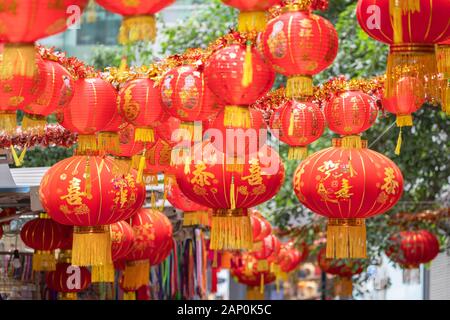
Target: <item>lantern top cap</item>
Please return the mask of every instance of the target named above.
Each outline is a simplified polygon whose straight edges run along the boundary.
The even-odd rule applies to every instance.
[[[291,0],[286,6],[287,10],[290,11],[308,11],[311,9],[312,1],[313,0]]]

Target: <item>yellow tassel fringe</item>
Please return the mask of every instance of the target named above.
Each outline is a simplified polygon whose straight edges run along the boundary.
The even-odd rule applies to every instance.
[[[442,74],[444,79],[450,79],[450,44],[445,44],[447,45],[437,45],[436,48],[436,55],[438,72]]]
[[[360,136],[359,136],[353,135],[355,136],[344,136],[341,140],[341,147],[347,149],[361,149],[362,147],[362,141]]]
[[[98,144],[99,150],[108,153],[119,153],[120,151],[120,144],[119,137],[118,133],[114,132],[100,132],[98,135]]]
[[[115,279],[115,273],[113,264],[105,264],[107,265],[97,266],[92,266],[92,270],[91,282],[94,283],[114,283]]]
[[[14,147],[11,144],[10,148],[13,159],[16,167],[20,167],[23,165],[25,156],[27,151],[27,147],[25,147],[23,148],[21,153],[19,157]]]
[[[178,134],[175,136],[176,141],[191,141],[198,142],[202,141],[202,125],[194,122],[182,122],[180,126],[180,130],[177,131]]]
[[[136,128],[135,131],[135,141],[146,142],[155,142],[154,130],[151,128]]]
[[[397,127],[413,126],[413,119],[412,115],[399,115],[396,117],[396,121]]]
[[[226,106],[224,112],[224,126],[228,127],[237,128],[242,128],[247,129],[251,127],[251,114],[249,108],[245,106]]]
[[[441,103],[442,111],[446,113],[447,116],[450,116],[450,81],[447,81],[447,85],[442,88],[441,89]]]
[[[27,44],[13,44],[9,43],[5,44],[3,52],[3,60],[0,64],[0,80],[9,80],[16,76],[21,76],[29,78],[33,78],[37,73],[36,60],[36,56],[37,52],[33,43]]]
[[[32,270],[35,271],[54,271],[56,268],[56,262],[55,255],[53,251],[41,251],[37,250],[33,255],[32,266]]]
[[[73,292],[70,292],[66,293],[58,293],[58,300],[78,300],[77,293]]]
[[[267,13],[263,11],[243,11],[239,13],[238,22],[238,31],[246,33],[247,32],[254,32],[252,31],[260,32],[264,32],[268,19]]]
[[[123,283],[123,287],[132,290],[136,290],[145,285],[148,285],[149,282],[150,264],[148,260],[139,260],[137,261],[133,261],[127,262],[124,273]]]
[[[211,221],[211,235],[210,250],[230,250],[251,249],[253,244],[251,224],[249,216],[217,215],[213,215]]]
[[[124,292],[123,295],[123,300],[136,300],[136,293],[135,291],[131,291],[129,292]]]
[[[262,272],[269,271],[269,265],[267,260],[263,259],[262,260],[258,260],[257,265],[257,271]]]
[[[264,294],[261,294],[260,289],[257,287],[248,287],[247,290],[246,299],[249,300],[264,300]]]
[[[37,134],[42,135],[45,133],[45,128],[47,124],[47,121],[45,116],[33,115],[25,114],[23,119],[22,122],[22,129],[25,130],[30,130],[37,133]]]
[[[72,264],[78,266],[100,266],[110,264],[112,263],[111,252],[111,240],[109,226],[100,226],[96,227],[75,227],[73,237],[72,260]]]
[[[202,225],[206,226],[209,225],[209,216],[207,211],[194,211],[190,212],[184,212],[183,215],[183,226],[187,226]]]
[[[245,57],[243,67],[243,74],[242,83],[243,87],[247,87],[250,86],[253,81],[253,75],[252,54],[252,45],[251,41],[247,41]]]
[[[364,219],[329,219],[327,229],[327,236],[326,257],[333,259],[356,258],[366,258],[366,228]]]
[[[136,181],[138,182],[136,183],[142,183],[143,181],[143,173],[146,166],[146,163],[145,152],[144,150],[144,154],[140,156],[138,168]]]
[[[307,147],[290,147],[288,153],[288,160],[302,160],[306,159],[308,155],[308,151]]]
[[[0,131],[5,131],[5,132],[10,134],[14,133],[17,127],[17,125],[16,112],[8,113],[4,113],[0,111]]]
[[[313,95],[313,81],[311,76],[292,76],[294,77],[290,77],[287,81],[286,90],[286,96],[289,98],[295,98],[308,97]]]
[[[400,155],[401,151],[401,147],[403,142],[402,135],[402,128],[404,127],[400,127],[399,133],[396,146],[395,150],[395,154],[398,155]]]
[[[236,209],[235,190],[235,179],[233,175],[232,178],[230,186],[230,209],[232,209],[232,210]]]
[[[142,16],[134,16],[124,17],[122,24],[120,28],[118,40],[120,44],[125,45],[134,43],[140,41],[153,42],[156,37],[156,19],[154,15],[146,15]]]
[[[77,154],[80,155],[98,151],[98,147],[97,138],[95,135],[78,135],[77,150]]]

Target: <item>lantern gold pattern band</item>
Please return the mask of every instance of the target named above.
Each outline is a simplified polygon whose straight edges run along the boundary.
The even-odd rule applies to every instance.
[[[244,209],[236,209],[232,210],[228,209],[219,209],[214,211],[211,221],[211,237],[210,250],[246,249],[251,249],[253,245],[251,222],[246,210]]]
[[[366,232],[365,219],[329,219],[327,227],[327,238],[326,257],[334,259],[353,258],[366,258]]]
[[[110,225],[105,226],[81,227],[78,226],[74,228],[72,256],[72,264],[79,266],[100,266],[112,263],[111,252],[111,246]]]

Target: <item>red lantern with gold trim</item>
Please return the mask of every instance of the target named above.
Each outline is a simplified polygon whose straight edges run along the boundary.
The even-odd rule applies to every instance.
[[[143,204],[145,200],[145,189],[143,185],[136,183],[136,176],[134,172],[124,176],[119,168],[112,158],[96,156],[75,156],[61,161],[56,164],[47,171],[42,180],[40,187],[40,198],[43,206],[51,217],[56,221],[63,224],[75,226],[72,255],[73,265],[88,266],[99,266],[112,263],[111,256],[110,230],[109,225],[118,221],[127,219],[137,211]]]
[[[270,121],[270,126],[275,136],[283,142],[290,146],[288,155],[288,159],[292,160],[296,159],[301,160],[307,157],[307,146],[320,138],[324,132],[325,126],[325,120],[321,109],[315,103],[309,102],[299,102],[294,100],[290,100],[286,102],[272,114]]]
[[[156,36],[156,21],[155,14],[176,1],[174,0],[148,0],[144,1],[108,0],[96,0],[96,2],[107,10],[120,15],[124,16],[118,38],[120,44],[125,45],[134,43],[140,41],[153,41]]]
[[[58,292],[58,300],[77,300],[77,293],[87,289],[91,282],[91,275],[89,271],[86,267],[82,267],[76,266],[66,262],[59,262],[56,266],[56,270],[51,272],[47,273],[46,277],[46,281],[47,287],[54,291]]]
[[[134,230],[135,236],[131,252],[126,256],[127,262],[125,270],[123,285],[127,288],[136,290],[140,287],[149,283],[150,264],[156,265],[162,262],[170,252],[167,248],[171,249],[173,244],[172,239],[172,226],[168,218],[162,213],[156,210],[145,209],[141,209],[130,219],[130,224]]]
[[[313,95],[313,87],[312,76],[321,72],[330,66],[336,57],[338,50],[338,35],[333,25],[327,20],[317,15],[313,14],[310,10],[310,5],[311,1],[303,1],[300,3],[288,4],[288,11],[273,19],[268,24],[262,38],[264,49],[264,54],[276,71],[288,77],[286,89],[286,95],[290,98],[294,97],[297,98]]]
[[[256,48],[248,45],[246,50],[245,46],[237,44],[233,44],[216,51],[207,61],[204,71],[207,85],[216,96],[221,104],[225,105],[224,125],[229,127],[238,128],[249,128],[251,123],[250,114],[248,106],[254,103],[271,89],[275,79],[275,74],[259,53]]]
[[[21,238],[25,245],[35,250],[33,257],[33,271],[48,271],[55,270],[56,263],[54,250],[56,250],[60,245],[62,240],[63,234],[62,226],[53,220],[46,214],[41,214],[38,219],[35,219],[28,222],[23,226],[20,234]]]
[[[267,259],[272,256],[275,257],[280,253],[281,246],[281,242],[279,240],[275,235],[271,234],[263,239],[259,245],[250,252],[257,260],[257,271],[269,271],[269,264]]]
[[[258,211],[254,210],[252,210],[252,212],[250,216],[253,233],[253,238],[254,246],[260,247],[258,243],[261,243],[264,239],[265,238],[271,234],[272,230],[272,228],[270,224]]]
[[[294,190],[301,203],[314,212],[328,218],[327,239],[327,258],[366,258],[366,242],[365,219],[384,213],[393,207],[401,198],[403,191],[403,178],[400,170],[391,160],[380,154],[367,148],[365,141],[362,148],[350,148],[340,145],[340,140],[334,140],[334,146],[320,151],[312,155],[300,164],[295,173],[293,181]]]
[[[420,264],[425,264],[431,262],[439,254],[440,246],[437,237],[432,233],[426,230],[417,230],[415,231],[402,231],[390,237],[388,248],[386,251],[387,256],[392,260],[401,266],[406,269],[412,269],[419,268]]]
[[[158,185],[157,176],[159,173],[163,173],[168,176],[173,175],[174,173],[174,168],[171,167],[171,154],[172,150],[171,146],[162,139],[158,139],[153,147],[147,150],[146,155],[146,159],[144,171],[145,181],[148,184]]]

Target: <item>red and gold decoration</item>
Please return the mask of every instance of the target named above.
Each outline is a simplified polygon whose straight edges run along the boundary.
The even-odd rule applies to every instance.
[[[50,271],[55,270],[56,265],[55,250],[59,248],[63,238],[63,226],[62,226],[54,221],[46,214],[42,213],[39,218],[29,221],[22,227],[20,235],[22,240],[25,244],[27,246],[34,249],[35,251],[33,255],[33,271]]]
[[[58,292],[58,300],[77,300],[77,293],[87,289],[91,282],[91,275],[89,271],[86,267],[82,267],[76,266],[66,262],[58,262],[56,266],[56,270],[47,273],[46,278],[46,283],[48,288],[54,291]]]
[[[338,49],[338,35],[333,25],[327,20],[319,16],[312,13],[310,9],[311,0],[303,0],[293,3],[287,4],[287,11],[271,20],[268,24],[262,37],[264,55],[271,64],[275,71],[288,77],[288,81],[286,87],[286,94],[288,98],[300,98],[313,95],[313,83],[312,76],[321,72],[331,65],[337,55]]]
[[[292,240],[282,244],[280,249],[279,256],[277,260],[280,270],[283,274],[287,274],[295,270],[302,262],[306,260],[309,254],[308,247],[304,242],[298,249],[295,244]]]
[[[275,235],[271,234],[266,237],[255,247],[255,245],[253,249],[250,253],[252,255],[257,259],[257,271],[269,271],[270,267],[267,259],[272,256],[276,257],[280,254],[281,242]]]
[[[349,148],[341,144],[341,140],[333,140],[333,146],[320,151],[312,155],[300,164],[295,173],[293,182],[294,190],[301,203],[314,212],[328,218],[327,237],[327,258],[366,258],[366,236],[365,219],[384,213],[393,207],[401,198],[403,191],[403,179],[401,171],[391,160],[380,154],[367,148],[365,140],[362,144],[362,148]]]
[[[100,266],[112,263],[111,250],[110,224],[127,219],[132,215],[142,206],[145,200],[145,190],[143,185],[136,182],[136,176],[134,172],[125,175],[120,174],[120,170],[112,158],[97,156],[73,156],[57,163],[47,171],[42,180],[40,187],[40,197],[42,205],[53,219],[62,224],[75,226],[72,255],[72,264],[80,266]]]
[[[432,261],[439,254],[440,246],[437,237],[432,233],[426,230],[414,230],[410,231],[402,231],[393,235],[389,239],[389,244],[386,253],[389,258],[396,263],[398,263],[403,269],[414,269],[419,268],[420,264],[426,264]]]
[[[439,43],[436,47],[437,66],[439,74],[442,79],[441,92],[441,97],[440,101],[443,111],[448,115],[450,115],[450,38],[443,42]]]
[[[123,16],[123,20],[120,29],[118,39],[120,44],[125,45],[134,43],[140,41],[153,41],[156,36],[156,19],[155,14],[176,1],[174,0],[148,0],[144,1],[140,0],[96,0],[96,2],[107,10]]]

